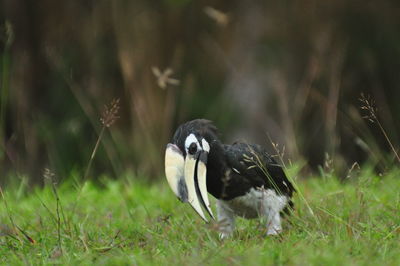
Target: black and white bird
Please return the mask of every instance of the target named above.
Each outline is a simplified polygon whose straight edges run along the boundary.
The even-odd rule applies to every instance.
[[[214,219],[209,200],[208,193],[217,198],[217,219],[220,225],[220,238],[227,238],[232,234],[235,226],[235,217],[253,218],[264,217],[266,221],[267,235],[276,235],[282,231],[281,220],[281,214],[292,206],[291,198],[295,189],[286,176],[281,166],[261,146],[237,142],[231,145],[225,145],[219,140],[217,129],[211,121],[203,119],[195,119],[179,126],[172,139],[172,143],[167,144],[165,159],[165,168],[167,180],[172,190],[182,202],[188,202],[199,215],[207,222],[203,209]]]

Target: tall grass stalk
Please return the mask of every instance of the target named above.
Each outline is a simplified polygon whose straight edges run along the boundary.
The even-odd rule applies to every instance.
[[[373,99],[369,96],[365,96],[362,92],[360,99],[359,99],[361,103],[361,110],[363,110],[367,111],[367,114],[363,117],[372,123],[376,123],[395,156],[399,164],[400,164],[400,157],[388,135],[386,131],[380,122],[380,121],[377,114],[378,110]]]
[[[101,116],[100,121],[102,125],[102,127],[99,135],[96,141],[96,143],[93,149],[84,174],[83,179],[83,184],[79,189],[74,205],[72,209],[72,213],[74,213],[77,204],[79,200],[84,186],[88,178],[92,163],[96,155],[99,146],[104,134],[106,128],[110,128],[115,122],[118,118],[119,118],[118,113],[120,106],[119,104],[120,100],[118,99],[113,99],[109,105],[104,105],[104,110]]]
[[[60,198],[57,191],[56,184],[54,180],[54,178],[55,174],[51,172],[48,168],[46,168],[43,175],[45,179],[46,179],[51,183],[52,191],[56,200],[56,215],[57,229],[58,247],[60,252],[62,253],[61,232],[61,218],[60,214],[61,214],[65,223],[67,224],[64,213],[61,203]]]

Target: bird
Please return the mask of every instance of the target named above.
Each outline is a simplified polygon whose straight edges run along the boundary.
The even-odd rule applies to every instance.
[[[190,204],[195,211],[205,222],[209,221],[204,213],[207,213],[213,220],[217,220],[221,239],[231,238],[235,229],[235,221],[238,216],[246,219],[260,218],[264,219],[267,235],[279,235],[282,231],[282,216],[293,208],[292,196],[296,190],[285,174],[283,169],[269,153],[260,145],[243,142],[235,142],[230,145],[222,143],[219,139],[219,131],[212,121],[204,119],[195,119],[180,125],[176,130],[171,141],[167,145],[165,153],[165,172],[167,181],[171,189],[181,202]],[[210,193],[216,200],[217,218],[213,214],[208,195]]]

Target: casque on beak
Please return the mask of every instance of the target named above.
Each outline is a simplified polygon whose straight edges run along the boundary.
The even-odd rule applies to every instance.
[[[167,146],[165,156],[165,167],[166,177],[169,185],[180,201],[184,202],[188,202],[204,221],[208,221],[202,209],[202,206],[214,220],[214,216],[211,210],[208,195],[206,184],[206,176],[207,170],[206,165],[207,163],[208,151],[202,150],[197,151],[195,154],[187,154],[185,159],[179,148],[174,144],[169,143]]]

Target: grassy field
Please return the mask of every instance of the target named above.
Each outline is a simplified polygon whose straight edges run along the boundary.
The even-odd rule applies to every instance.
[[[312,178],[297,180],[300,193],[295,196],[296,211],[284,223],[284,233],[279,237],[266,237],[265,227],[257,220],[238,220],[238,230],[232,239],[219,241],[216,224],[204,224],[189,206],[178,202],[164,181],[148,185],[132,175],[128,175],[119,181],[111,181],[106,178],[99,184],[86,183],[81,192],[71,182],[58,185],[56,192],[59,196],[59,205],[51,185],[38,189],[27,189],[24,185],[6,188],[0,206],[0,264],[74,264],[91,265],[95,264],[142,265],[221,265],[280,265],[397,265],[400,261],[400,170],[377,176],[367,169],[341,183],[328,173],[321,178]],[[294,175],[297,170],[291,169],[290,174]]]

